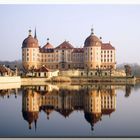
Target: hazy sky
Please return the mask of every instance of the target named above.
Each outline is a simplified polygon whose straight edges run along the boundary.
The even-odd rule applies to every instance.
[[[132,63],[140,63],[140,5],[97,5],[93,4],[73,5],[61,5],[55,4],[51,5],[48,4],[44,5],[0,5],[0,49],[1,47],[0,56],[0,60],[16,60],[21,59],[21,48],[23,40],[28,36],[28,31],[30,27],[32,30],[32,35],[36,26],[37,30],[37,35],[39,42],[40,46],[44,46],[49,36],[50,40],[50,43],[56,47],[65,40],[68,40],[73,46],[78,47],[82,47],[86,38],[86,37],[90,35],[90,30],[93,25],[95,35],[102,37],[102,41],[106,43],[110,41],[112,45],[116,48],[116,55],[117,63],[129,62]]]

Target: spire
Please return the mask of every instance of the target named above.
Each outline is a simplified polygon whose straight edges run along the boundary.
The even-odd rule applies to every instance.
[[[35,127],[35,132],[37,128],[37,120],[34,121]]]
[[[95,125],[91,124],[91,131],[94,131],[94,126]]]
[[[47,38],[47,43],[49,43],[49,38]]]
[[[35,31],[34,38],[37,39],[36,29],[35,27]]]
[[[31,127],[31,123],[29,123],[29,129],[33,128]]]
[[[93,35],[94,34],[94,30],[92,26],[91,31],[91,35]]]
[[[31,35],[31,31],[32,32],[30,28],[29,30],[29,35]]]

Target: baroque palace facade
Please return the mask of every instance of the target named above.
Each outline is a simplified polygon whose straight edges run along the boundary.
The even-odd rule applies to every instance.
[[[30,70],[34,68],[37,69],[41,67],[41,66],[45,66],[50,69],[68,70],[69,69],[89,69],[93,70],[98,68],[103,69],[107,69],[112,68],[116,69],[115,49],[110,43],[103,43],[101,39],[94,35],[93,30],[94,29],[91,29],[91,33],[86,39],[84,43],[84,47],[82,48],[76,48],[67,41],[65,41],[58,46],[56,47],[50,44],[49,39],[47,39],[47,44],[42,47],[39,46],[38,40],[36,34],[36,29],[34,37],[32,36],[31,31],[32,30],[29,30],[29,34],[27,38],[25,38],[22,44],[22,62],[23,66],[26,70]]]

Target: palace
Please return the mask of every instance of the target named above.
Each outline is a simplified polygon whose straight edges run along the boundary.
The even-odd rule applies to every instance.
[[[32,36],[31,31],[32,30],[29,30],[29,34],[27,38],[23,40],[22,47],[22,63],[25,70],[30,70],[34,68],[37,69],[43,66],[45,66],[50,69],[68,70],[69,69],[84,69],[93,70],[98,68],[103,69],[107,69],[111,68],[116,69],[115,49],[110,43],[103,43],[100,36],[100,38],[99,38],[95,35],[94,34],[93,29],[91,29],[91,33],[85,40],[83,48],[77,48],[72,45],[67,41],[65,41],[56,47],[53,46],[49,41],[49,39],[47,39],[47,44],[42,47],[40,47],[38,41],[36,33],[36,29],[34,37]]]

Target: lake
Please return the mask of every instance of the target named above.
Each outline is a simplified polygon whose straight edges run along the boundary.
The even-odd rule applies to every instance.
[[[140,135],[140,84],[132,85],[110,85],[106,84],[84,85],[71,85],[63,83],[64,84],[51,84],[31,86],[20,86],[8,84],[4,84],[0,86],[0,137],[139,137]]]

